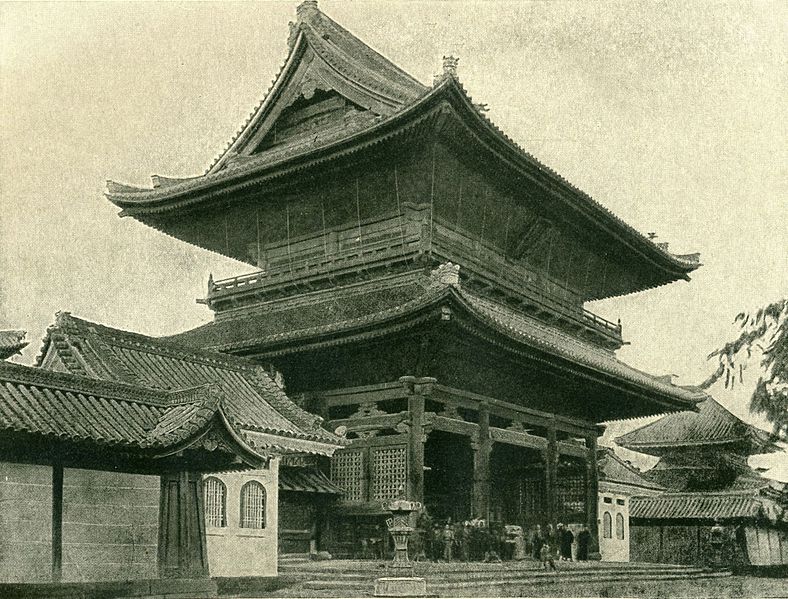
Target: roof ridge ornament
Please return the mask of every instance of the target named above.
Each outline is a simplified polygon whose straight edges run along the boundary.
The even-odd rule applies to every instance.
[[[297,6],[296,11],[297,17],[299,21],[304,19],[313,14],[319,10],[317,0],[305,0]]]
[[[442,65],[442,73],[434,76],[433,85],[437,86],[445,80],[449,78],[458,79],[458,74],[457,70],[459,58],[452,55],[444,55]]]

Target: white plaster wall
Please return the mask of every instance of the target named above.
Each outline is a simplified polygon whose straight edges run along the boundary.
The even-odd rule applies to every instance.
[[[630,558],[629,545],[630,541],[629,518],[629,496],[623,494],[607,491],[600,491],[598,498],[598,528],[600,555],[602,561],[617,562],[628,562]],[[616,537],[616,516],[620,513],[623,517],[624,535],[622,540]],[[606,511],[611,515],[611,538],[604,538],[604,515]],[[612,503],[605,503],[604,498],[609,498]],[[619,501],[623,501],[623,505],[619,505]]]
[[[278,540],[278,460],[272,458],[268,469],[247,471],[238,473],[221,473],[212,475],[223,481],[226,487],[227,527],[206,527],[210,575],[216,577],[277,576]],[[262,483],[266,491],[266,527],[262,529],[240,528],[240,494],[242,486],[251,479]]]

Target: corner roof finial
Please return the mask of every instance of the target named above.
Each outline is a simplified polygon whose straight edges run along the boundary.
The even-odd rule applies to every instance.
[[[437,86],[443,81],[449,78],[457,78],[457,67],[459,60],[459,58],[449,55],[443,57],[442,73],[434,76],[433,85]]]
[[[458,58],[451,55],[443,57],[443,72],[444,76],[448,76],[457,77],[457,69],[459,58]]]
[[[300,4],[296,8],[297,17],[300,19],[308,17],[309,15],[318,10],[318,0],[305,0]]]

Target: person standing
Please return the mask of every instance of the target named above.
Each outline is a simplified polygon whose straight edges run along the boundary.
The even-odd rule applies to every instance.
[[[572,544],[574,540],[574,535],[567,524],[567,527],[562,527],[560,539],[560,548],[561,560],[568,561],[572,561]]]
[[[443,547],[443,557],[446,562],[452,562],[452,553],[454,538],[454,533],[450,524],[447,523],[444,528],[442,533]]]
[[[553,552],[553,548],[549,543],[545,542],[542,546],[540,550],[540,557],[542,564],[543,569],[547,570],[548,564],[552,570],[558,572],[554,562]]]
[[[535,560],[538,561],[541,559],[541,548],[544,543],[544,540],[542,534],[541,526],[538,523],[535,527],[532,538],[532,555]]]
[[[587,561],[588,559],[589,547],[591,539],[591,534],[586,525],[582,524],[581,530],[578,534],[578,548],[577,557],[578,561]]]

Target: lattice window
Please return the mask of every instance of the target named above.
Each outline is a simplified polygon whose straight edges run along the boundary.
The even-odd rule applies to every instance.
[[[208,527],[227,527],[226,512],[226,488],[223,482],[215,477],[207,477],[204,482],[205,504],[205,511],[206,523]]]
[[[335,453],[331,461],[331,478],[334,483],[345,491],[344,495],[344,499],[348,501],[365,501],[364,484],[364,463],[362,451],[355,451],[344,451]]]
[[[373,468],[372,499],[377,500],[394,499],[401,495],[406,483],[407,472],[406,467],[406,454],[407,450],[405,446],[378,448],[373,451]]]
[[[581,474],[567,474],[559,477],[557,486],[558,500],[564,514],[573,514],[585,512],[586,494],[585,476]]]
[[[241,488],[240,505],[240,527],[261,529],[266,527],[266,494],[265,489],[262,484],[256,481],[249,481]]]
[[[624,519],[622,514],[618,513],[616,516],[616,538],[622,540],[625,538]]]

